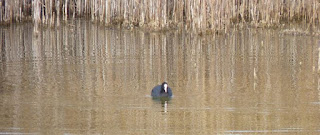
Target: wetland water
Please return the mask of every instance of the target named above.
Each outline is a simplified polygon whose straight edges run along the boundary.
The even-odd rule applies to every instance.
[[[111,29],[83,21],[75,21],[54,29],[43,29],[38,36],[32,35],[33,27],[29,24],[0,27],[0,134],[149,134],[283,134],[320,134],[320,104],[319,51],[320,43],[318,37],[284,34],[279,30],[248,29],[232,31],[226,35],[208,36],[198,37],[188,33],[180,34],[175,32],[159,33],[145,33],[138,31],[131,31]],[[152,88],[166,80],[173,91],[174,96],[170,101],[163,103],[151,99],[150,94]]]

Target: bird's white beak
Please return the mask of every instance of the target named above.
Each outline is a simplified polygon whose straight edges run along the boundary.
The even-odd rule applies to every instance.
[[[167,84],[164,84],[164,89],[167,94]]]

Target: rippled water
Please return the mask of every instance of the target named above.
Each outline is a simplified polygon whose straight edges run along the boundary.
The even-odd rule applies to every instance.
[[[169,32],[165,33],[145,33],[138,31],[132,31],[113,29],[108,29],[102,26],[83,21],[74,21],[55,29],[45,29],[37,36],[32,34],[33,28],[31,24],[15,25],[0,28],[0,134],[149,134],[320,134],[320,80],[319,75],[320,67],[319,38],[310,36],[285,34],[279,30],[254,29],[232,30],[227,35],[205,36],[201,37],[188,33]],[[169,101],[162,102],[152,100],[150,93],[152,88],[166,80],[173,91],[174,97]]]

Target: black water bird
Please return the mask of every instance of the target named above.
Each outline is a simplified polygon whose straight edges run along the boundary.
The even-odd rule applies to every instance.
[[[170,97],[168,98],[172,97],[172,91],[170,87],[167,86],[169,85],[165,82],[164,82],[160,85],[155,86],[152,90],[151,95],[153,98],[166,97]]]

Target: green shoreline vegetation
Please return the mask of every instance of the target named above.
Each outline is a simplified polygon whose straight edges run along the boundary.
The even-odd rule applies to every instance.
[[[94,22],[98,22],[107,26],[112,26],[117,25],[129,29],[136,27],[143,28],[150,30],[159,30],[182,29],[193,30],[202,33],[210,33],[219,31],[223,31],[230,26],[235,25],[249,24],[258,27],[277,27],[284,24],[301,23],[311,26],[317,26],[320,21],[320,0],[231,0],[0,0],[0,25],[10,25],[11,23],[18,22],[32,21],[35,26],[35,32],[37,32],[39,26],[59,27],[60,22],[65,22],[69,19],[80,18],[85,18]]]

